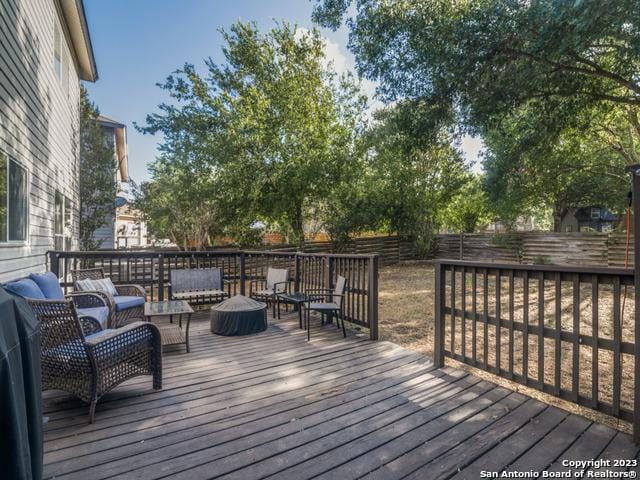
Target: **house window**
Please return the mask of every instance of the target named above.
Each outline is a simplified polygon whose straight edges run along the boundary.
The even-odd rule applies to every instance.
[[[54,249],[59,251],[68,250],[71,248],[72,210],[70,199],[66,197],[58,191],[55,192],[54,211]]]
[[[59,27],[56,22],[54,26],[54,69],[56,76],[60,81],[62,77],[62,58],[61,54],[62,50],[62,37],[61,32]]]
[[[9,158],[0,151],[0,242],[25,242],[27,238],[28,199],[27,198],[27,177],[26,170],[15,161]]]
[[[594,219],[599,219],[601,215],[601,209],[599,208],[594,208],[596,207],[592,208],[591,209],[591,218]]]

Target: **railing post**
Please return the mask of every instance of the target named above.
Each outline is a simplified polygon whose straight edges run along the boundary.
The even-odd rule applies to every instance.
[[[294,292],[300,292],[300,280],[301,282],[300,273],[300,268],[301,266],[300,261],[301,259],[298,252],[296,252],[295,255],[295,263],[294,284]]]
[[[369,275],[368,288],[368,299],[369,305],[368,304],[370,339],[373,340],[378,340],[379,336],[378,329],[378,273],[379,255],[371,255],[369,259],[369,266],[368,271]]]
[[[444,328],[444,320],[445,284],[445,269],[444,264],[437,262],[435,264],[435,305],[434,320],[435,324],[434,333],[434,367],[439,368],[444,367],[444,351],[445,347]]]
[[[245,252],[241,252],[239,260],[240,260],[240,295],[245,295],[246,272],[246,265]]]
[[[60,277],[59,272],[59,257],[56,251],[50,251],[49,250],[48,255],[49,270],[55,274],[58,278]],[[67,279],[63,279],[64,282]]]
[[[158,300],[160,301],[164,301],[164,254],[160,253],[158,256]]]
[[[633,422],[633,438],[636,443],[640,443],[640,304],[638,292],[640,292],[640,165],[634,165],[626,168],[632,173],[633,194],[632,192],[633,208],[634,250],[634,275],[635,309],[634,307],[635,320],[634,374],[634,399]],[[620,358],[614,360],[620,362]]]
[[[325,286],[328,290],[332,290],[333,288],[333,269],[334,271],[333,259],[334,258],[329,255],[326,256],[327,264]]]

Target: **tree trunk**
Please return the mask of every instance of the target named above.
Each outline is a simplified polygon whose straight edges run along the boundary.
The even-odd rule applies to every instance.
[[[554,205],[553,218],[553,232],[561,232],[561,224],[563,216],[567,213],[567,208],[563,201],[556,201]]]
[[[304,221],[302,211],[302,205],[298,204],[295,208],[293,223],[292,227],[297,240],[298,248],[301,252],[304,248],[304,240],[305,242],[304,233]]]

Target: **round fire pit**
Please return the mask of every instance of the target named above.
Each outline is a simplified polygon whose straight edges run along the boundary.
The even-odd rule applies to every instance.
[[[211,307],[210,317],[211,332],[220,335],[228,336],[241,335],[246,335],[261,332],[267,329],[267,325],[266,304],[241,295],[237,295]]]

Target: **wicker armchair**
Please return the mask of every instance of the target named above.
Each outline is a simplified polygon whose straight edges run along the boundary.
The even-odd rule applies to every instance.
[[[110,312],[109,326],[114,328],[124,325],[129,320],[135,318],[143,319],[144,313],[144,301],[140,304],[130,307],[126,306],[122,308],[118,305],[118,300],[126,298],[130,298],[141,297],[146,300],[146,292],[142,286],[133,284],[121,284],[114,285],[118,293],[119,299],[117,299],[105,292],[89,292],[101,296],[109,306]],[[97,280],[106,278],[104,272],[103,268],[92,268],[88,269],[79,269],[71,271],[74,287],[77,291],[77,281],[86,279]],[[83,291],[80,293],[88,293]]]
[[[129,378],[141,375],[153,375],[153,389],[162,388],[162,352],[160,332],[154,324],[143,322],[136,322],[115,330],[102,330],[97,322],[89,317],[79,318],[72,300],[42,300],[26,299],[39,319],[41,332],[41,358],[43,390],[52,389],[59,389],[73,394],[89,404],[89,423],[93,423],[97,401],[106,393]]]

